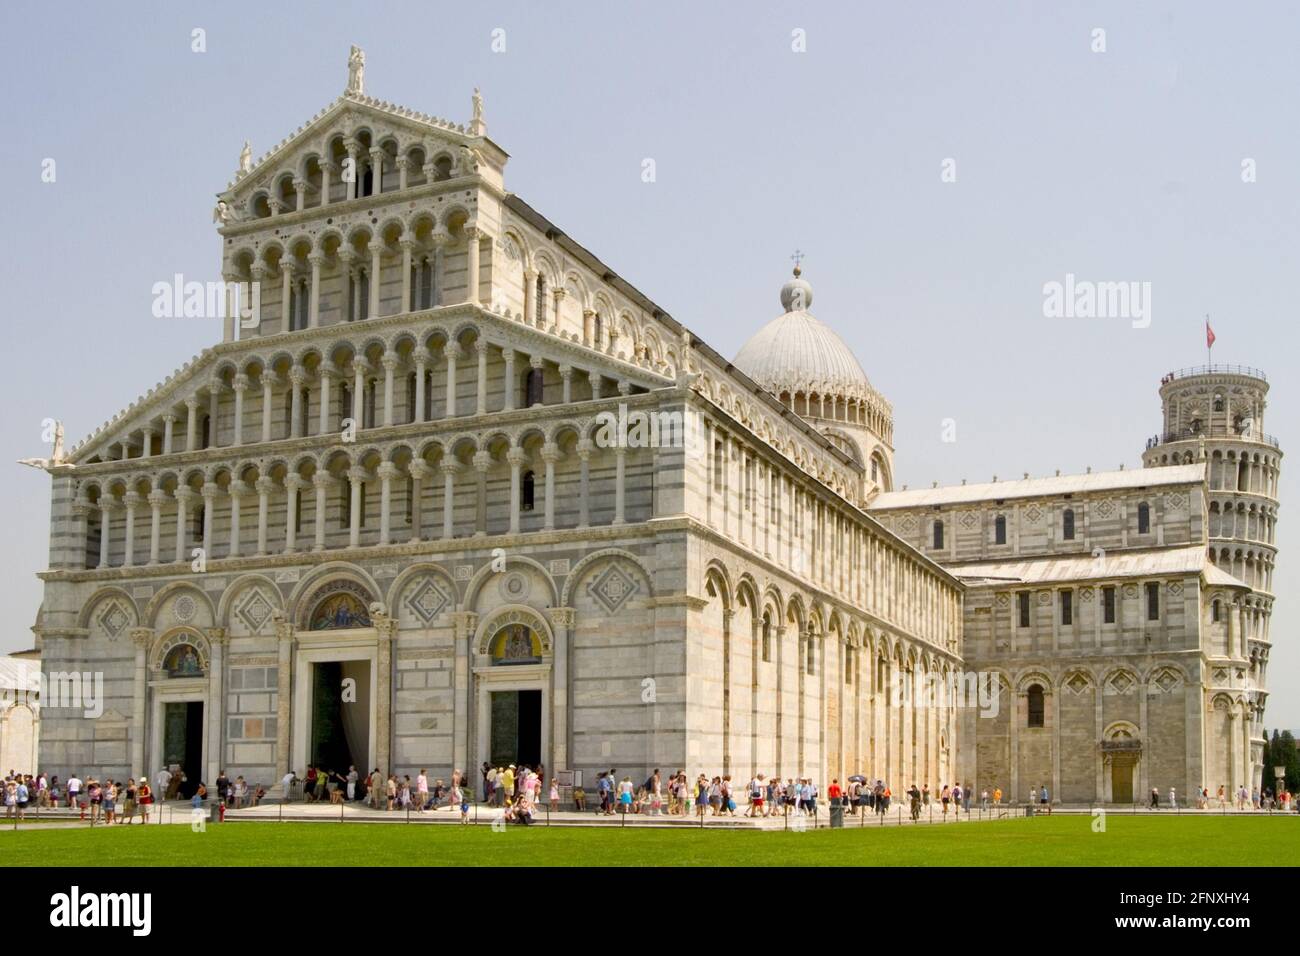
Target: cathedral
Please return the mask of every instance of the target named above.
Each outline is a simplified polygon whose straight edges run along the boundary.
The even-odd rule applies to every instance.
[[[859,772],[894,788],[959,782],[1016,796],[1045,784],[1061,802],[1130,802],[1147,791],[1259,784],[1280,450],[1262,428],[1268,382],[1257,370],[1212,366],[1169,374],[1159,388],[1165,416],[1138,469],[912,490],[896,488],[892,410],[839,335],[812,315],[813,288],[797,269],[780,290],[780,312],[728,360],[505,185],[506,152],[489,136],[479,93],[463,125],[379,100],[365,92],[364,53],[353,48],[345,92],[258,160],[247,145],[214,213],[223,254],[222,337],[69,451],[45,462],[52,484],[49,561],[36,633],[46,678],[102,674],[104,698],[93,717],[66,700],[44,700],[39,740],[41,770],[127,778],[171,767],[211,783],[220,770],[270,785],[309,766],[442,776],[491,764],[536,764],[591,786],[598,771],[808,776],[823,785]]]

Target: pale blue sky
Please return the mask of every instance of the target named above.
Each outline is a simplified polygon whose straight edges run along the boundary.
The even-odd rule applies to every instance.
[[[230,179],[244,137],[259,156],[342,91],[349,43],[367,50],[367,93],[465,122],[474,85],[482,86],[491,136],[512,154],[506,184],[726,355],[780,310],[776,294],[798,246],[817,296],[812,310],[841,333],[895,409],[898,482],[914,485],[1138,465],[1145,438],[1159,430],[1158,380],[1165,371],[1205,361],[1202,320],[1210,312],[1219,339],[1214,359],[1264,367],[1274,385],[1266,426],[1287,448],[1300,441],[1296,428],[1294,289],[1300,240],[1300,60],[1294,53],[1300,11],[1287,4],[1102,3],[768,4],[499,4],[220,4],[63,5],[7,2],[0,16],[10,53],[0,164],[9,224],[0,236],[10,350],[0,442],[12,458],[41,454],[40,420],[61,417],[73,443],[221,334],[210,321],[152,319],[150,286],[175,274],[217,279],[221,248],[210,223],[213,196]],[[8,542],[0,567],[10,619],[0,650],[29,646],[46,558],[49,483],[37,471],[0,468],[0,513]],[[1298,490],[1296,466],[1285,467],[1267,725],[1300,726],[1300,658],[1291,635],[1298,564],[1286,550]],[[1044,319],[1041,286],[1065,277],[1152,282],[1153,324],[1144,330],[1117,319]],[[955,418],[958,442],[940,442],[940,421]],[[192,28],[206,29],[207,53],[190,52]],[[41,183],[41,161],[57,160],[57,183]],[[957,183],[940,182],[941,162],[956,159]],[[1257,161],[1258,182],[1241,182],[1242,159]],[[1105,28],[1107,52],[1091,52],[1093,28]],[[793,29],[806,30],[807,53],[791,52]],[[641,182],[641,161],[656,160],[657,182]],[[492,29],[505,29],[506,53],[491,52]]]

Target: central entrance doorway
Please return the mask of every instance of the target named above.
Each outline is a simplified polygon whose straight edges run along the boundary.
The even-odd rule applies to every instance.
[[[499,768],[510,765],[537,767],[541,762],[542,690],[537,690],[491,691],[489,763]]]
[[[184,798],[190,798],[196,790],[201,778],[203,734],[203,703],[199,701],[169,702],[164,704],[163,766],[169,769],[177,766],[185,776],[178,793]]]
[[[369,769],[370,662],[366,660],[318,661],[311,665],[310,730],[308,760],[314,767],[345,776],[353,765],[364,776]]]
[[[1111,762],[1112,802],[1119,804],[1131,804],[1133,800],[1133,780],[1135,761],[1132,757],[1120,756],[1113,756]]]

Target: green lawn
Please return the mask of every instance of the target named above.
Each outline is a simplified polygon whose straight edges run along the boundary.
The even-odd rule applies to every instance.
[[[1105,833],[1094,833],[1089,816],[1064,816],[957,825],[776,832],[519,827],[496,832],[489,826],[298,823],[225,823],[196,834],[184,826],[131,827],[0,830],[0,853],[9,858],[39,861],[41,865],[321,865],[434,865],[449,866],[530,864],[632,866],[655,865],[887,865],[891,866],[1052,865],[1110,866],[1139,865],[1293,865],[1300,853],[1300,819],[1282,818],[1126,816],[1112,814]]]

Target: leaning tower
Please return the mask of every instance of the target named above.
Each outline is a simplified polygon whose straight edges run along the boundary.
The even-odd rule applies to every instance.
[[[1252,588],[1239,607],[1220,609],[1212,598],[1210,607],[1202,610],[1212,622],[1221,613],[1241,615],[1231,623],[1239,639],[1231,641],[1227,658],[1212,654],[1205,680],[1207,731],[1213,737],[1221,732],[1234,742],[1233,750],[1244,754],[1249,772],[1248,785],[1258,787],[1262,777],[1263,717],[1266,697],[1281,452],[1277,439],[1265,431],[1267,378],[1261,370],[1229,365],[1209,365],[1168,373],[1161,381],[1163,431],[1149,440],[1142,460],[1147,468],[1206,460],[1208,492],[1208,545],[1211,562]],[[1248,738],[1239,726],[1229,731],[1235,720],[1248,721]],[[1240,750],[1236,747],[1237,733],[1242,735]]]

